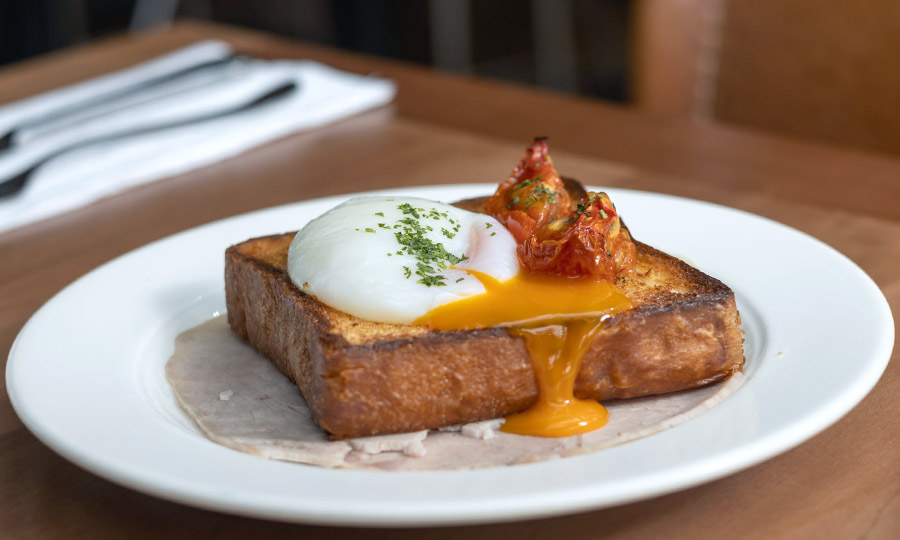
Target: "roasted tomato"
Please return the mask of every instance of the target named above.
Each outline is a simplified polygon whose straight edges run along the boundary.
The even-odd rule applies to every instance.
[[[589,193],[586,199],[573,204],[549,156],[549,149],[545,139],[539,137],[526,151],[524,157],[508,179],[501,183],[494,195],[485,201],[485,209],[512,233],[518,244],[518,256],[521,264],[530,272],[612,281],[633,267],[635,260],[635,247],[627,231],[622,230],[616,208],[605,193]]]
[[[537,138],[527,150],[520,164],[514,169],[510,178],[501,183],[494,195],[485,202],[485,210],[504,225],[520,244],[553,221],[567,217],[572,210],[572,203],[550,158],[548,146],[545,139]]]
[[[553,221],[518,245],[518,253],[521,263],[532,272],[612,281],[633,267],[636,255],[635,247],[627,231],[623,230],[615,207],[605,193],[589,192],[587,198],[579,202],[576,208],[567,218]]]

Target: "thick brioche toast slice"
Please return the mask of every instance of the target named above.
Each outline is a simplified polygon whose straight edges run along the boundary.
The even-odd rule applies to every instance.
[[[512,338],[505,329],[441,332],[418,326],[387,324],[363,320],[324,305],[295,286],[286,271],[288,249],[295,232],[248,240],[227,249],[225,277],[228,320],[234,332],[270,359],[297,384],[319,425],[335,439],[429,429],[506,416],[529,407],[538,399],[535,375],[522,338]],[[696,387],[726,378],[743,367],[742,337],[733,292],[725,285],[680,260],[637,241],[637,265],[621,288],[637,307],[609,319],[593,341],[576,381],[575,396],[600,400],[652,395]],[[459,202],[458,206],[479,211],[483,198]]]

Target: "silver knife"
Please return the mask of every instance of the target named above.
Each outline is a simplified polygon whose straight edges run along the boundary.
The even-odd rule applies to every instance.
[[[0,137],[0,156],[11,149],[26,143],[43,134],[56,132],[66,126],[113,113],[160,99],[164,99],[181,92],[196,89],[200,85],[169,92],[161,91],[144,99],[134,98],[135,94],[144,93],[186,77],[207,70],[216,70],[226,74],[237,66],[245,66],[249,58],[242,55],[232,55],[224,58],[207,61],[130,85],[94,95],[82,100],[71,103],[44,112],[41,116],[23,121],[10,129]],[[207,84],[215,84],[218,80],[210,79]]]

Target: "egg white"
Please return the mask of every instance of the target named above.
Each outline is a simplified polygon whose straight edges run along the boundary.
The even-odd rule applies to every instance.
[[[290,247],[288,257],[288,272],[295,285],[327,305],[358,317],[379,322],[409,324],[435,307],[486,291],[481,282],[465,270],[476,270],[503,281],[513,278],[519,271],[515,240],[505,228],[492,217],[467,211],[439,202],[409,197],[363,197],[349,200],[313,220],[297,234]],[[400,220],[413,217],[401,209],[405,203],[417,209],[417,221],[423,228],[430,227],[423,235],[459,258],[465,255],[466,259],[441,272],[446,286],[426,286],[415,273],[417,260],[414,255],[405,253],[395,235],[403,226],[396,226]]]

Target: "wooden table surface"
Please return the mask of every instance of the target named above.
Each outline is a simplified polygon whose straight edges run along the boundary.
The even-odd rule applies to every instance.
[[[438,72],[395,62],[326,49],[239,29],[191,22],[139,36],[118,37],[0,69],[0,104],[107,72],[205,38],[224,38],[242,51],[263,57],[314,58],[353,72],[387,74],[400,84],[395,104],[311,132],[294,135],[207,168],[132,190],[68,214],[0,235],[0,352],[7,351],[26,320],[59,289],[103,262],[153,240],[216,219],[264,207],[326,195],[394,186],[502,180],[533,135],[550,135],[556,163],[564,173],[597,184],[669,193],[716,202],[770,217],[820,238],[852,258],[880,285],[895,312],[900,312],[900,160],[766,136],[733,128],[698,125],[652,117],[595,101]],[[836,425],[791,451],[742,472],[688,490],[628,505],[568,516],[494,525],[402,530],[329,528],[268,522],[199,510],[139,494],[101,479],[63,460],[29,433],[12,410],[5,392],[0,392],[0,538],[244,538],[249,534],[259,538],[569,538],[900,538],[900,368],[896,356],[870,395]]]

